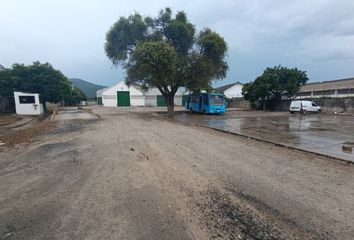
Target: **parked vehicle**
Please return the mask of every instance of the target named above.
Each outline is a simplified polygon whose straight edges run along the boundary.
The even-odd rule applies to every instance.
[[[186,103],[186,108],[190,110],[195,112],[220,114],[225,113],[226,109],[226,101],[225,97],[221,94],[215,93],[198,93],[196,94],[190,94]]]
[[[295,100],[297,101],[292,101],[290,105],[290,113],[299,112],[303,113],[310,112],[317,112],[317,113],[321,112],[321,107],[316,104],[315,103],[311,101],[301,100]]]

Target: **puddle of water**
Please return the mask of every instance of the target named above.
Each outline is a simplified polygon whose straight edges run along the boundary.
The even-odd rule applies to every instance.
[[[352,161],[354,161],[354,157],[351,151],[342,151],[343,142],[354,142],[354,129],[353,118],[344,116],[318,115],[313,116],[299,116],[261,117],[241,118],[219,119],[206,119],[202,121],[203,125],[221,129],[231,132],[238,133],[290,146],[301,148],[306,150]]]

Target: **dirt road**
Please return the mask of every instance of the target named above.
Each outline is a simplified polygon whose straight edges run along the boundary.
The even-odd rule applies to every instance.
[[[311,155],[217,132],[210,129],[181,125],[161,119],[151,112],[144,113],[126,110],[96,108],[94,112],[101,116],[99,120],[69,120],[57,122],[56,128],[49,130],[34,141],[0,153],[0,239],[345,239],[354,239],[354,166]]]

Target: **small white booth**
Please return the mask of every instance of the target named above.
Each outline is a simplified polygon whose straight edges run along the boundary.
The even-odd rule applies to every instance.
[[[43,105],[40,101],[39,94],[35,93],[14,92],[15,103],[16,109],[16,113],[20,115],[40,115],[44,113]]]

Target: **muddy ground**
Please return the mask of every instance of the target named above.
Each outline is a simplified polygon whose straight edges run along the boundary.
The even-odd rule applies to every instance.
[[[152,111],[147,112],[123,110],[112,108],[94,108],[100,119],[53,121],[54,126],[31,136],[30,142],[18,144],[0,151],[0,239],[345,239],[352,239],[354,235],[354,167],[330,159],[283,148],[245,138],[229,135],[202,127],[188,126],[162,119]]]

